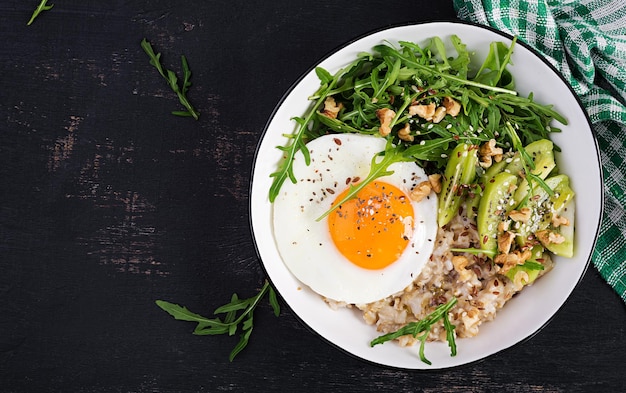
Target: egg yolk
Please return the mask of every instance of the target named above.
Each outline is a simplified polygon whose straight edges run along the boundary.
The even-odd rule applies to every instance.
[[[405,193],[395,186],[384,182],[375,181],[368,184],[353,198],[339,206],[328,216],[329,230],[332,238],[336,246],[343,256],[356,265],[368,269],[381,269],[395,262],[401,255],[407,246],[412,234],[414,212],[410,199]],[[341,201],[349,191],[349,188],[338,195],[334,203]]]

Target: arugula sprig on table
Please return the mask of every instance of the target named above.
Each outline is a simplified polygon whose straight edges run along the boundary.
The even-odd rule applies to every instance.
[[[166,79],[173,92],[177,94],[180,102],[186,109],[186,111],[172,111],[172,114],[179,116],[192,117],[197,121],[199,117],[199,112],[192,106],[187,97],[187,92],[191,84],[191,72],[186,57],[182,54],[181,59],[183,74],[182,86],[179,86],[178,77],[174,71],[164,68],[160,61],[161,53],[155,53],[150,43],[144,38],[141,43],[141,46],[150,58],[150,62],[158,71],[162,77]]]
[[[198,323],[193,332],[195,335],[216,335],[227,334],[232,337],[241,328],[240,340],[229,355],[229,360],[232,362],[236,355],[240,353],[247,345],[253,329],[253,312],[263,297],[268,294],[269,302],[273,309],[275,315],[279,317],[280,307],[275,291],[267,280],[259,292],[255,296],[241,300],[235,292],[232,296],[230,302],[216,309],[213,314],[224,314],[223,318],[218,317],[214,318],[208,318],[195,313],[183,306],[161,300],[156,301],[157,305],[177,320],[193,322]]]
[[[380,344],[396,339],[402,336],[409,335],[419,339],[420,343],[419,354],[421,361],[429,365],[433,364],[425,357],[425,346],[430,331],[434,324],[443,319],[443,325],[446,332],[446,339],[451,351],[451,356],[455,356],[457,352],[454,330],[455,326],[450,322],[448,314],[451,309],[456,305],[458,299],[453,297],[447,303],[439,305],[434,311],[421,320],[415,322],[411,322],[396,331],[380,336],[370,342],[370,346],[374,346]]]
[[[47,11],[53,8],[54,4],[47,5],[47,0],[41,0],[40,4],[37,7],[34,11],[30,19],[27,24],[27,25],[31,25],[41,12],[46,11]]]

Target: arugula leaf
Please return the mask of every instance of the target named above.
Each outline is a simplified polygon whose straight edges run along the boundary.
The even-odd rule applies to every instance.
[[[518,37],[514,37],[510,46],[508,47],[501,42],[492,42],[490,45],[490,50],[488,55],[473,80],[494,86],[504,86],[510,89],[514,88],[512,81],[513,79],[510,73],[506,70],[506,66],[510,63],[510,59]],[[502,83],[502,78],[504,74],[507,83]],[[488,69],[492,72],[487,73],[483,73],[484,69]]]
[[[329,73],[320,67],[315,70],[322,83],[316,94],[316,101],[305,114],[304,117],[294,117],[297,127],[293,134],[287,136],[290,141],[284,146],[278,146],[277,148],[283,151],[284,155],[283,159],[279,165],[278,170],[269,176],[274,178],[269,191],[269,199],[272,203],[278,195],[280,189],[285,180],[288,178],[294,183],[297,181],[293,172],[293,161],[298,151],[302,152],[306,165],[310,165],[310,157],[309,152],[306,146],[306,138],[309,125],[315,116],[317,111],[323,104],[329,93],[335,86],[338,81],[350,68],[350,67],[341,70],[329,80]]]
[[[39,14],[44,11],[47,11],[53,8],[54,4],[48,5],[47,4],[47,0],[41,0],[40,4],[37,7],[34,11],[30,19],[27,23],[27,26],[32,24]]]
[[[328,71],[321,67],[315,67],[315,72],[317,76],[320,80],[322,84],[329,84],[332,82],[333,78],[332,73],[331,75]]]
[[[141,42],[141,46],[149,57],[150,59],[150,64],[155,67],[163,78],[165,78],[172,91],[177,94],[179,101],[186,109],[186,111],[172,111],[173,115],[188,117],[192,117],[197,121],[199,117],[199,114],[189,101],[186,94],[191,84],[191,72],[185,55],[181,56],[181,60],[183,72],[183,81],[182,86],[179,87],[178,78],[175,72],[171,70],[164,69],[160,61],[161,53],[155,53],[150,43],[144,38]]]
[[[445,45],[441,38],[436,36],[432,38],[432,42],[433,42],[440,56],[441,60],[446,67],[446,68],[450,68],[451,66],[448,60],[448,57],[446,52]]]
[[[470,54],[465,44],[461,40],[458,36],[454,35],[450,37],[451,41],[457,52],[458,56],[450,61],[451,67],[458,72],[458,76],[466,79],[469,70],[469,66],[471,61]]]
[[[367,133],[372,134],[376,132],[376,130],[368,131],[363,131],[362,129],[358,129],[340,120],[326,116],[320,112],[316,112],[316,120],[325,125],[330,129],[338,133]]]
[[[213,314],[226,314],[223,318],[208,318],[195,313],[183,306],[161,300],[156,301],[157,305],[177,320],[192,322],[198,323],[193,332],[195,335],[211,335],[228,334],[230,337],[236,333],[240,324],[242,332],[239,341],[229,355],[229,360],[232,362],[236,355],[242,351],[247,345],[253,329],[253,313],[256,307],[265,294],[268,293],[270,305],[272,306],[275,315],[278,317],[280,312],[280,306],[275,292],[267,280],[256,296],[245,299],[239,299],[236,293],[232,295],[230,302],[216,309]],[[238,317],[236,313],[243,310]]]
[[[376,88],[372,98],[376,100],[392,85],[396,82],[398,77],[401,65],[400,59],[396,59],[389,68],[389,64],[386,58],[386,62],[389,70],[385,75],[383,79],[380,84],[374,79],[372,81],[373,83],[377,83],[377,88]],[[374,78],[374,72],[371,76]]]
[[[454,136],[447,136],[433,139],[423,139],[420,143],[412,145],[406,148],[405,154],[412,157],[416,160],[421,161],[426,161],[441,162],[443,166],[446,161],[447,161],[446,154],[450,149],[450,144],[455,145],[456,143]]]
[[[429,365],[433,364],[425,357],[424,349],[428,334],[434,324],[443,319],[444,327],[446,331],[446,338],[451,351],[451,356],[455,356],[457,352],[454,331],[455,326],[450,323],[448,313],[454,306],[458,300],[453,297],[446,303],[439,306],[431,313],[423,319],[419,321],[409,323],[396,331],[380,336],[370,342],[370,347],[393,340],[405,335],[410,335],[420,339],[420,346],[419,353],[421,361]],[[423,334],[418,337],[421,332]]]

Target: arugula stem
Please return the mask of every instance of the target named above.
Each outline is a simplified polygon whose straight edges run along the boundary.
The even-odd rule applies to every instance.
[[[397,123],[400,119],[402,114],[406,109],[415,99],[419,94],[420,93],[416,93],[412,95],[405,94],[405,99],[403,100],[403,104],[399,107],[397,112],[393,119],[392,120],[389,126],[389,128],[393,129],[393,128]]]
[[[243,321],[246,316],[253,312],[257,305],[263,297],[268,290],[269,290],[270,286],[267,280],[264,285],[257,295],[253,298],[254,300],[238,318],[231,323],[232,324],[237,325]],[[218,308],[214,313],[220,313]]]
[[[53,8],[54,4],[48,5],[47,4],[47,0],[41,0],[40,4],[37,7],[34,11],[29,21],[28,20],[27,26],[31,25],[41,12],[46,11],[47,11]]]

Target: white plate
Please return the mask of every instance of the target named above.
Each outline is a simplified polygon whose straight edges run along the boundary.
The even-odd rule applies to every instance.
[[[556,109],[568,119],[569,125],[563,126],[561,134],[552,134],[553,141],[565,152],[557,156],[557,162],[563,172],[569,175],[576,194],[576,243],[575,257],[571,259],[556,258],[556,268],[510,301],[497,315],[494,321],[482,325],[479,335],[473,338],[457,340],[458,354],[452,358],[446,343],[427,343],[425,356],[432,362],[432,366],[422,363],[418,356],[418,347],[401,347],[393,342],[371,348],[368,343],[379,335],[372,326],[366,325],[358,313],[348,309],[333,311],[313,292],[292,276],[282,261],[275,244],[272,229],[272,207],[267,197],[272,180],[269,175],[276,171],[282,153],[275,147],[286,143],[283,134],[292,132],[296,126],[291,117],[303,115],[309,105],[308,96],[317,90],[319,82],[312,68],[296,83],[279,104],[268,123],[258,149],[253,172],[250,197],[252,230],[259,256],[272,284],[300,320],[332,344],[363,360],[387,366],[408,369],[434,369],[452,367],[476,361],[503,350],[535,334],[549,321],[564,303],[581,279],[588,266],[597,235],[602,211],[602,177],[597,144],[592,134],[589,121],[579,102],[565,82],[547,63],[519,42],[515,49],[510,69],[515,78],[517,90],[524,96],[533,91],[537,102],[554,104]],[[485,58],[492,41],[512,42],[509,37],[486,28],[464,23],[440,22],[401,26],[379,31],[353,41],[321,61],[319,65],[332,73],[347,65],[362,51],[371,51],[372,47],[385,41],[395,43],[400,40],[424,43],[432,36],[439,36],[447,42],[452,34],[459,36],[480,62]]]

